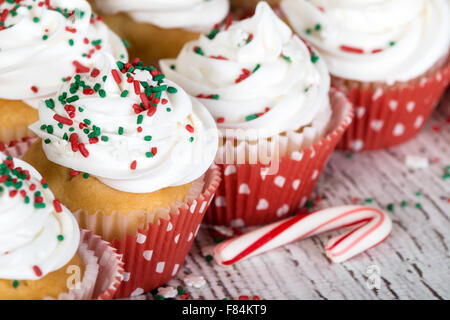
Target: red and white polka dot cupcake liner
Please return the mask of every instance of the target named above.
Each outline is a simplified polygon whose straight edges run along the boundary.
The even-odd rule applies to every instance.
[[[205,183],[202,193],[193,200],[182,205],[176,212],[172,209],[169,214],[169,219],[160,219],[159,224],[149,224],[146,230],[139,229],[135,236],[127,235],[123,241],[116,239],[111,243],[122,256],[125,270],[122,284],[115,296],[117,298],[139,295],[159,287],[167,282],[175,276],[182,266],[196,236],[208,207],[221,180],[219,171],[215,168],[211,168],[205,175]]]
[[[405,142],[411,139],[420,132],[435,107],[438,103],[450,80],[450,63],[444,68],[432,75],[420,79],[403,86],[395,86],[391,88],[384,86],[376,87],[372,86],[368,88],[362,83],[358,86],[345,89],[351,102],[353,103],[355,111],[355,118],[338,145],[338,149],[348,150],[356,152],[389,148]]]
[[[293,213],[297,208],[305,205],[314,188],[329,157],[352,120],[354,113],[351,105],[343,94],[332,90],[330,96],[333,114],[329,134],[310,147],[291,153],[290,157],[286,156],[280,159],[278,172],[272,176],[267,174],[267,166],[260,164],[222,164],[218,165],[222,175],[222,182],[217,191],[216,196],[205,218],[205,223],[214,225],[235,226],[239,227],[246,226],[266,224],[279,220]]]

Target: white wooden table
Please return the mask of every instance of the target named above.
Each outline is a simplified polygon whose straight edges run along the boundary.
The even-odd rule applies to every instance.
[[[345,152],[334,152],[317,188],[317,194],[324,198],[318,208],[347,204],[351,204],[354,198],[360,199],[359,203],[365,203],[366,199],[372,199],[371,205],[386,210],[389,204],[395,205],[391,215],[393,222],[392,235],[380,245],[342,264],[331,264],[324,254],[323,245],[332,235],[327,234],[300,241],[225,268],[204,259],[214,243],[206,228],[202,228],[187,260],[177,279],[171,281],[169,285],[176,287],[184,284],[182,280],[188,274],[202,275],[208,283],[201,289],[185,288],[190,294],[190,299],[237,299],[240,295],[258,296],[262,299],[450,299],[450,179],[443,178],[447,166],[450,166],[450,91],[420,135],[411,142],[388,150],[351,155]],[[431,163],[427,169],[414,170],[406,166],[405,159],[409,155],[427,157]],[[369,289],[367,283],[369,266],[374,266],[380,270],[380,289]],[[152,299],[152,294],[135,297],[141,299]],[[400,204],[406,200],[406,207]]]

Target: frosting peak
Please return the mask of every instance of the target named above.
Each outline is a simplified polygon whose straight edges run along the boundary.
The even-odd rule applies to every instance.
[[[138,58],[131,63],[116,62],[110,55],[102,54],[97,57],[92,65],[84,66],[71,82],[65,84],[59,92],[57,101],[52,99],[42,102],[39,108],[39,121],[30,127],[43,141],[43,148],[49,160],[71,169],[92,174],[105,184],[120,191],[136,193],[148,193],[167,187],[190,183],[204,174],[213,161],[217,148],[218,134],[214,121],[205,109],[196,99],[192,99],[174,83],[164,80],[165,76],[153,67],[144,67]]]
[[[127,56],[125,47],[119,38],[102,22],[92,13],[90,5],[84,0],[76,0],[68,1],[58,0],[44,1],[23,0],[19,1],[0,1],[0,98],[14,100],[23,100],[36,109],[40,100],[56,93],[63,81],[74,74],[78,63],[85,64],[99,51],[109,52],[119,59],[126,60]]]
[[[288,131],[294,131],[310,123],[322,108],[329,108],[328,93],[330,81],[326,67],[315,52],[309,51],[307,47],[271,9],[266,2],[260,2],[253,17],[217,28],[195,41],[188,42],[184,47],[176,59],[161,60],[161,68],[169,78],[182,86],[188,93],[201,99],[217,121],[219,127],[223,132],[227,129],[258,129],[265,130],[258,135],[262,138],[270,137]]]
[[[73,215],[54,198],[46,183],[35,169],[23,161],[6,156],[0,153],[0,279],[23,280],[36,280],[65,266],[73,257],[77,251],[80,239],[80,235],[77,223]]]

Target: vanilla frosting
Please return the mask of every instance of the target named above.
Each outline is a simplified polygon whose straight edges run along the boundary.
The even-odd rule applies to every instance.
[[[260,2],[253,17],[225,26],[186,44],[176,59],[167,59],[160,62],[162,70],[168,78],[179,84],[190,94],[199,98],[211,112],[223,134],[229,135],[229,129],[259,129],[258,138],[266,138],[288,131],[294,131],[310,123],[323,108],[330,108],[328,96],[330,81],[326,66],[316,53],[310,52],[307,47],[298,37],[293,35],[289,27],[275,15],[266,2]]]
[[[97,5],[101,11],[107,14],[112,14],[120,12],[126,12],[136,21],[152,24],[162,28],[182,28],[197,31],[201,31],[210,28],[224,19],[228,13],[229,9],[229,0],[135,0],[96,0]]]
[[[8,158],[0,152],[0,273],[0,279],[23,280],[37,280],[52,272],[64,267],[74,256],[79,246],[80,234],[76,220],[70,212],[56,200],[45,182],[37,171],[28,164],[18,159]]]
[[[342,0],[338,1],[328,0],[283,0],[281,7],[293,28],[315,47],[326,61],[331,74],[342,78],[361,81],[381,81],[389,83],[414,79],[424,73],[448,53],[450,42],[450,8],[448,0]]]
[[[218,134],[214,121],[202,104],[191,98],[175,84],[164,79],[164,75],[152,67],[143,67],[141,62],[134,61],[134,65],[114,61],[110,55],[102,54],[95,59],[95,67],[74,77],[73,81],[64,85],[60,91],[57,100],[51,99],[42,102],[39,108],[39,121],[30,127],[43,141],[43,148],[49,160],[74,170],[91,174],[107,185],[120,191],[136,193],[149,193],[166,187],[183,185],[191,182],[203,175],[212,163],[217,150]]]
[[[125,47],[120,39],[102,22],[92,13],[90,5],[84,0],[65,1],[61,0],[50,0],[48,6],[45,1],[22,0],[17,4],[4,1],[0,4],[0,98],[12,100],[23,100],[32,107],[37,108],[40,100],[55,94],[61,85],[63,80],[75,73],[77,63],[86,64],[98,51],[106,51],[111,53],[118,59],[127,60],[127,55]]]

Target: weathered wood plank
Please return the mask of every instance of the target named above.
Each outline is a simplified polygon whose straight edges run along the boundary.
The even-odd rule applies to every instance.
[[[445,102],[440,105],[422,133],[414,140],[401,146],[387,150],[354,155],[350,158],[346,152],[336,152],[327,166],[316,192],[325,199],[319,205],[324,207],[348,204],[356,197],[364,204],[364,199],[373,198],[372,205],[386,210],[389,204],[394,204],[394,210],[391,214],[393,221],[393,232],[390,238],[380,245],[342,264],[331,264],[324,255],[323,245],[332,235],[323,235],[291,244],[261,256],[244,261],[234,266],[225,268],[204,259],[209,247],[213,245],[206,228],[202,228],[194,246],[178,278],[168,283],[174,286],[183,285],[181,278],[189,274],[203,275],[208,283],[204,289],[189,289],[192,299],[211,299],[236,298],[242,295],[257,295],[263,299],[450,299],[450,289],[450,179],[444,180],[442,176],[446,166],[450,165],[450,125],[448,121],[450,114],[450,94],[446,95]],[[379,266],[381,273],[381,286],[379,290],[369,289],[366,283],[368,278],[367,269],[371,265]],[[405,166],[406,155],[427,157],[430,161],[429,169],[413,170]],[[408,204],[404,207],[400,206],[402,201]],[[146,294],[142,299],[151,297]],[[421,208],[415,207],[420,202]]]

